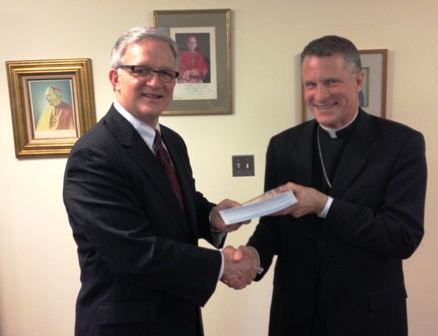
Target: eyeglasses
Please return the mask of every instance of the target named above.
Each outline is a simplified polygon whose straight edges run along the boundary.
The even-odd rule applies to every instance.
[[[130,69],[134,77],[150,80],[153,76],[153,74],[157,72],[159,80],[166,83],[174,81],[179,75],[179,72],[170,70],[155,70],[146,66],[123,65],[120,65],[116,68],[126,69]]]

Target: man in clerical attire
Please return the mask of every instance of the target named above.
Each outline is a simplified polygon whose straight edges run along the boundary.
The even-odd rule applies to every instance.
[[[180,57],[179,67],[179,71],[180,75],[177,80],[178,83],[203,83],[206,75],[208,74],[208,67],[206,62],[202,55],[197,51],[195,50],[197,46],[197,40],[195,36],[192,35],[188,37],[186,44],[187,50],[181,52]]]
[[[57,86],[51,86],[46,89],[45,94],[46,99],[49,105],[47,107],[43,112],[40,117],[37,124],[36,129],[37,131],[56,130],[63,130],[74,129],[74,123],[73,110],[71,105],[63,101],[62,100],[62,93],[61,89]]]

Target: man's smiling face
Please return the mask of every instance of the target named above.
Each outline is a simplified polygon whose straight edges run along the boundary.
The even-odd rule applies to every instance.
[[[116,98],[121,105],[130,113],[135,117],[150,126],[155,127],[161,114],[168,106],[172,99],[176,81],[165,83],[161,81],[155,72],[150,80],[142,78],[135,77],[130,69],[111,69],[109,75],[110,79],[115,91]],[[142,42],[133,44],[127,47],[125,54],[122,59],[123,65],[140,65],[149,67],[155,70],[174,70],[175,60],[174,56],[170,47],[166,42],[153,40],[148,40]]]
[[[353,119],[359,107],[359,101],[358,94],[361,89],[364,77],[363,72],[353,73],[344,58],[340,55],[322,57],[308,56],[304,58],[302,66],[302,76],[303,80],[305,101],[318,123],[328,128],[336,129],[346,125]]]

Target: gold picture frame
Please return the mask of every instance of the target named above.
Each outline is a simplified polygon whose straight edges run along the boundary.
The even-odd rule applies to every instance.
[[[385,118],[386,116],[387,77],[388,49],[371,49],[369,50],[359,50],[362,66],[362,70],[365,75],[363,87],[361,93],[361,108],[370,114]],[[307,120],[313,119],[313,115],[306,106],[306,103],[304,97],[304,87],[302,86],[302,94],[301,101],[302,109],[301,114],[303,122]]]
[[[33,157],[67,156],[77,139],[92,127],[96,122],[96,117],[91,60],[86,58],[71,59],[6,61],[14,139],[16,158]]]
[[[210,9],[208,10],[154,10],[154,22],[156,28],[166,30],[176,42],[180,51],[180,75],[175,86],[173,100],[163,115],[198,115],[221,114],[232,114],[231,49],[231,9]],[[190,76],[184,81],[184,75],[188,71],[182,71],[182,62],[188,55],[186,49],[186,41],[194,37],[197,44],[196,52],[201,55],[205,62],[207,70],[202,76],[197,74],[193,81],[190,81]]]

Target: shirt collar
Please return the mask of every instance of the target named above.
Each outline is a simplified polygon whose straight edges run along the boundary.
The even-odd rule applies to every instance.
[[[150,149],[154,152],[153,145],[154,140],[155,136],[155,129],[147,125],[135,117],[130,113],[116,100],[114,102],[114,106],[117,111],[133,126],[145,142]],[[160,125],[158,123],[155,128],[160,132]]]
[[[336,139],[338,137],[336,133],[344,129],[345,129],[351,125],[356,120],[359,111],[357,111],[354,117],[348,124],[336,129],[332,129],[322,126],[324,125],[319,124],[321,128],[329,134],[332,139]]]

